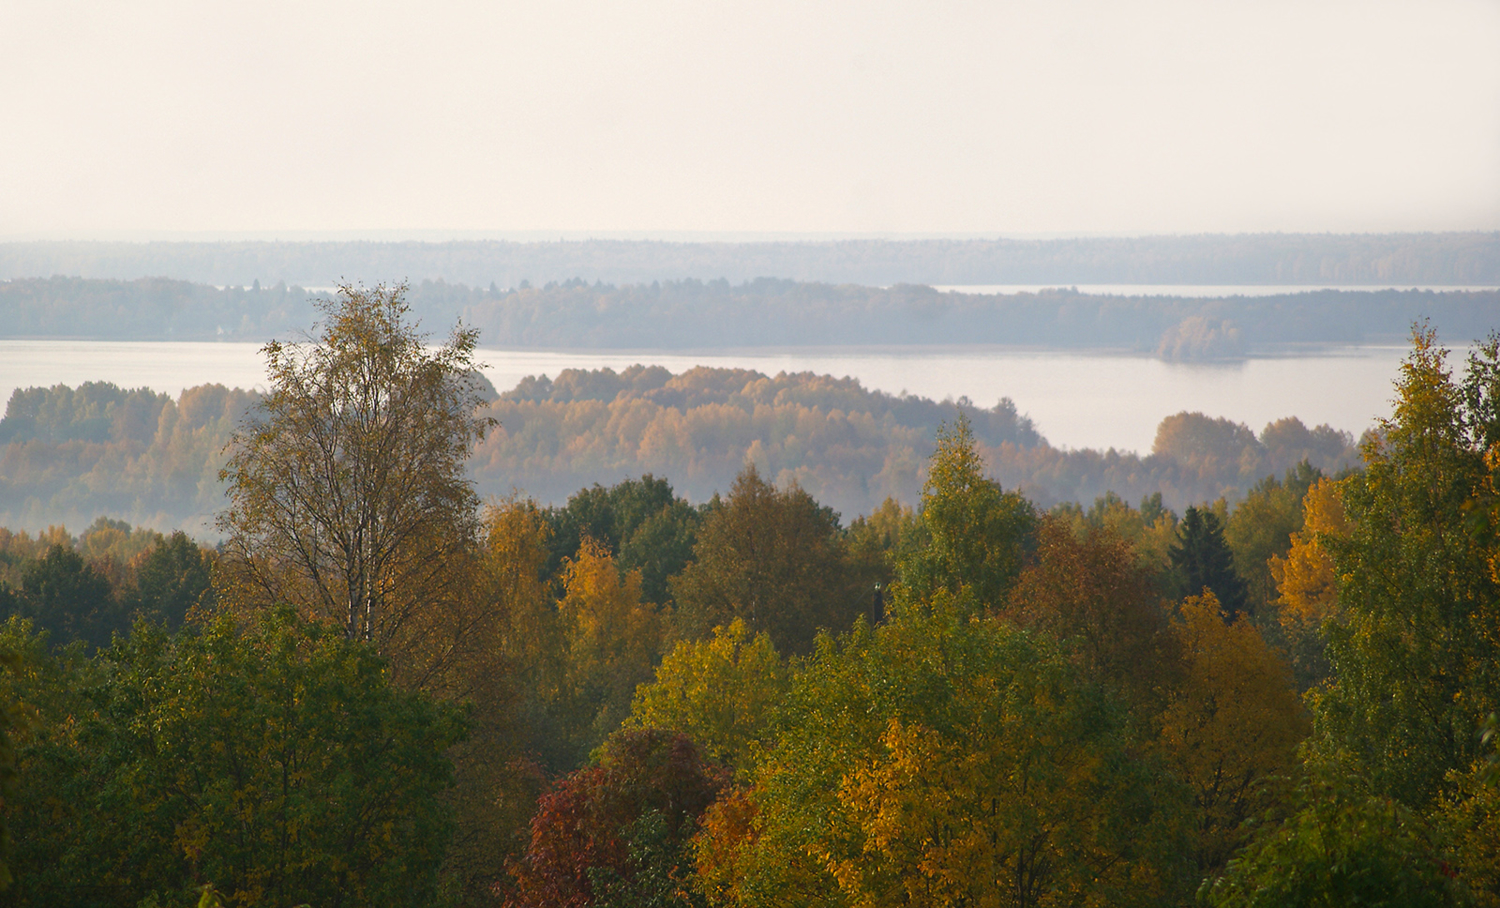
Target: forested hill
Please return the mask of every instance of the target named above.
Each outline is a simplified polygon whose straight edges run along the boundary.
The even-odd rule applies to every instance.
[[[554,379],[530,378],[489,405],[501,425],[473,451],[468,470],[481,495],[500,499],[518,488],[544,504],[559,504],[582,488],[654,473],[696,503],[727,490],[747,461],[780,485],[794,482],[850,519],[874,511],[888,496],[912,505],[920,494],[937,427],[964,411],[990,471],[1007,488],[1020,490],[1040,504],[1092,501],[1111,492],[1133,502],[1159,493],[1168,508],[1241,495],[1266,476],[1279,476],[1303,459],[1330,474],[1357,461],[1352,438],[1325,426],[1310,429],[1292,417],[1256,430],[1200,414],[1179,414],[1161,422],[1152,454],[1052,448],[1008,399],[987,408],[963,400],[940,402],[867,390],[856,381],[806,373],[770,376],[743,370],[698,368],[675,376],[657,366],[564,372]],[[162,530],[180,528],[211,537],[213,516],[225,504],[218,474],[229,437],[255,396],[215,385],[188,389],[175,401],[160,393],[90,384],[17,390],[0,421],[0,527],[41,529],[53,524],[86,526],[101,514]]]
[[[1116,283],[1255,284],[1500,284],[1500,232],[1482,233],[1314,235],[1278,234],[1074,238],[1041,240],[981,239],[779,241],[769,242],[667,242],[646,240],[389,242],[20,242],[0,244],[0,278],[42,277],[61,274],[100,278],[132,278],[163,275],[214,285],[331,284],[341,276],[363,275],[372,280],[443,280],[478,286],[513,286],[579,279],[627,284],[686,279],[743,281],[766,276],[821,282],[867,284],[1057,284]]]
[[[761,279],[741,284],[689,281],[617,287],[573,282],[494,293],[430,283],[414,287],[412,295],[428,311],[457,308],[466,323],[479,328],[484,342],[504,346],[627,348],[840,345],[906,345],[987,344],[1129,350],[1176,359],[1235,357],[1250,351],[1302,343],[1402,342],[1414,322],[1430,317],[1458,337],[1483,337],[1500,308],[1500,292],[1324,291],[1265,297],[1200,298],[1095,296],[1068,289],[1003,295],[941,292],[927,286],[905,285],[883,288]]]
[[[681,349],[763,346],[991,344],[1136,351],[1179,360],[1233,358],[1290,344],[1401,343],[1416,320],[1433,319],[1455,338],[1473,339],[1486,335],[1500,306],[1500,291],[1322,291],[1266,297],[1195,298],[1099,296],[1064,290],[999,295],[941,292],[918,284],[877,287],[761,279],[741,283],[689,280],[617,286],[573,280],[536,287],[500,289],[427,281],[410,286],[406,298],[427,329],[442,333],[459,319],[481,330],[481,343],[503,347]],[[218,288],[161,278],[124,281],[56,277],[0,282],[0,337],[260,340],[295,337],[318,317],[310,291],[285,285]]]

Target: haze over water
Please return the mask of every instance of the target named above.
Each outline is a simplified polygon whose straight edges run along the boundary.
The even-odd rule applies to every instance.
[[[1310,350],[1280,357],[1221,364],[1170,364],[1147,356],[995,348],[820,348],[724,350],[699,352],[506,350],[482,347],[477,355],[495,386],[504,392],[528,375],[555,376],[564,369],[624,368],[637,363],[661,365],[678,374],[697,365],[749,369],[769,374],[803,371],[853,377],[869,388],[937,399],[967,397],[978,407],[989,407],[1008,395],[1055,447],[1150,451],[1158,423],[1165,416],[1185,410],[1234,419],[1259,432],[1268,421],[1294,415],[1310,426],[1325,423],[1357,435],[1390,412],[1392,385],[1407,348],[1393,345]],[[265,387],[265,372],[257,343],[0,340],[0,393],[7,402],[15,388],[106,381],[125,387],[147,387],[176,396],[185,388],[215,382],[234,387]]]

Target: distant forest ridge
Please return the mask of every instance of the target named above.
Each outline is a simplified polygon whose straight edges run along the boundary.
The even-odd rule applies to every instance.
[[[0,279],[61,275],[124,279],[163,276],[220,286],[275,285],[329,286],[343,277],[373,281],[428,280],[504,288],[574,279],[619,284],[686,279],[744,281],[762,277],[881,286],[902,283],[939,285],[1144,283],[1151,284],[1500,285],[1500,232],[1405,234],[1253,234],[1023,240],[1014,239],[846,240],[751,242],[673,242],[648,240],[384,242],[365,241],[113,242],[48,241],[0,243]]]
[[[941,292],[920,284],[874,287],[761,278],[745,282],[685,280],[616,286],[577,279],[509,290],[425,280],[410,286],[405,297],[425,328],[441,336],[459,320],[480,330],[481,344],[517,348],[588,349],[701,349],[767,346],[1017,345],[1064,349],[1111,349],[1153,354],[1169,360],[1232,359],[1297,344],[1401,343],[1415,322],[1430,318],[1455,339],[1480,340],[1497,326],[1500,291],[1326,290],[1272,296],[1213,298],[1100,296],[1065,289],[1001,295]],[[283,284],[224,288],[160,278],[125,280],[56,277],[0,282],[0,338],[84,337],[102,339],[259,340],[296,338],[319,316],[310,290]]]
[[[675,375],[660,367],[635,366],[625,370],[566,370],[554,379],[530,378],[488,405],[500,425],[472,453],[468,471],[482,497],[501,498],[518,489],[545,504],[561,504],[580,489],[652,473],[696,503],[727,490],[747,461],[783,487],[794,482],[850,519],[874,511],[888,496],[909,505],[917,503],[937,427],[965,412],[993,477],[1044,506],[1072,500],[1086,505],[1109,492],[1133,502],[1157,493],[1175,510],[1223,496],[1235,500],[1267,475],[1279,476],[1303,459],[1330,474],[1359,460],[1352,436],[1325,426],[1310,428],[1290,417],[1259,430],[1202,414],[1177,414],[1160,423],[1152,453],[1053,449],[1008,399],[987,410],[965,400],[941,402],[868,390],[856,380],[804,373],[770,376],[747,370],[699,368]],[[38,530],[54,524],[86,526],[102,515],[165,531],[180,527],[198,536],[213,536],[213,515],[225,505],[219,472],[228,440],[258,397],[212,384],[186,390],[179,397],[96,382],[79,386],[20,389],[13,394],[0,421],[0,526]]]

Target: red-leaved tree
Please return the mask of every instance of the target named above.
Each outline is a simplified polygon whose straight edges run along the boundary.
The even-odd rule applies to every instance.
[[[540,799],[531,827],[531,841],[523,858],[512,866],[513,888],[507,904],[513,908],[569,908],[648,901],[654,904],[695,904],[696,898],[687,890],[692,858],[685,847],[704,812],[726,786],[729,777],[723,769],[703,759],[697,746],[685,735],[658,729],[621,731],[606,742],[599,762],[564,777]]]

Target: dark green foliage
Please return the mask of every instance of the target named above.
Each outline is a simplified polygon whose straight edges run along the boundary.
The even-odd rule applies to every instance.
[[[37,717],[20,750],[22,792],[10,813],[18,829],[12,904],[19,906],[129,906],[151,897],[165,904],[189,904],[204,881],[212,883],[228,905],[429,905],[436,893],[436,873],[451,824],[439,796],[451,785],[452,769],[442,752],[461,736],[463,724],[456,710],[390,686],[384,663],[368,648],[277,609],[253,627],[241,628],[224,617],[198,631],[169,636],[147,624],[90,662],[48,657],[25,625],[12,622],[0,634],[0,644],[30,665],[12,689]]]
[[[1177,541],[1168,552],[1176,575],[1178,595],[1182,597],[1200,595],[1206,589],[1214,593],[1227,619],[1231,620],[1246,610],[1248,601],[1245,585],[1235,570],[1232,552],[1224,539],[1223,530],[1218,518],[1212,511],[1205,508],[1188,507],[1178,530]]]
[[[1443,908],[1467,904],[1453,868],[1446,862],[1420,817],[1395,802],[1360,795],[1336,786],[1319,785],[1304,793],[1305,806],[1280,826],[1271,828],[1231,863],[1223,877],[1205,884],[1200,896],[1213,908],[1296,908],[1358,906],[1377,908]]]
[[[641,570],[643,597],[649,602],[666,603],[671,599],[666,579],[680,572],[690,559],[700,515],[688,502],[675,496],[669,483],[648,473],[638,480],[628,479],[607,489],[597,484],[570,497],[565,507],[549,509],[543,513],[552,531],[548,544],[547,575],[556,576],[564,559],[574,557],[585,536],[606,546],[622,570]]]
[[[109,646],[113,634],[126,632],[129,625],[129,612],[119,602],[107,578],[86,562],[76,550],[60,544],[54,544],[39,558],[26,565],[22,572],[20,588],[9,595],[11,614],[32,619],[39,630],[46,631],[57,646],[79,641],[91,649]]]
[[[674,840],[665,818],[659,810],[652,810],[645,813],[622,833],[628,848],[624,873],[613,868],[589,867],[589,883],[595,895],[593,905],[597,908],[701,908],[707,904],[705,897],[693,887],[691,864],[684,859],[683,843]]]
[[[211,580],[212,557],[182,532],[177,530],[142,559],[136,567],[136,584],[129,597],[130,608],[136,614],[164,624],[171,630],[181,627],[189,610],[195,607],[211,610],[214,602]]]
[[[8,650],[0,649],[0,703],[0,807],[13,804],[19,791],[19,775],[17,763],[16,740],[25,719],[14,694],[15,684],[11,677],[21,669],[21,655]],[[0,809],[0,893],[8,889],[13,880],[11,869],[12,849],[11,824],[6,810]]]
[[[727,499],[709,508],[693,551],[694,561],[670,582],[677,605],[678,632],[690,639],[706,637],[712,629],[742,617],[752,633],[767,632],[779,652],[808,653],[819,630],[843,631],[870,608],[865,574],[855,566],[840,531],[838,515],[796,485],[780,490],[763,480],[753,466],[747,466],[736,480]]]

